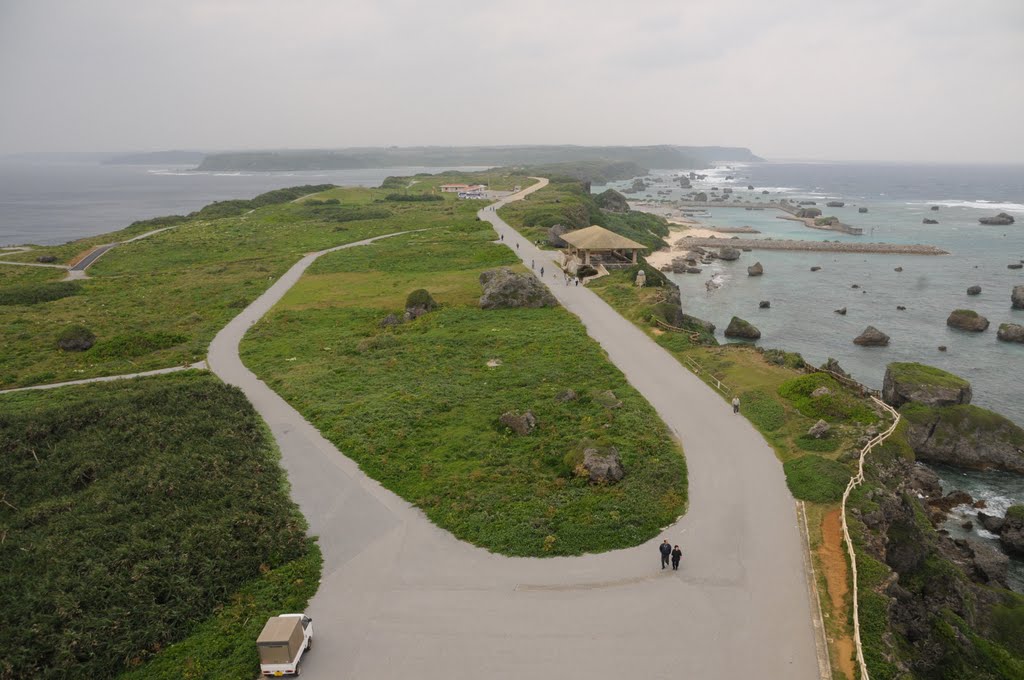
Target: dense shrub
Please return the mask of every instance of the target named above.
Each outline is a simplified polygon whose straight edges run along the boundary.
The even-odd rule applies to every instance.
[[[811,454],[784,463],[784,470],[788,487],[794,496],[798,499],[821,503],[832,503],[840,500],[851,476],[850,472],[842,463]]]
[[[386,196],[386,200],[401,202],[418,202],[443,201],[444,197],[439,194],[421,193],[391,193]]]
[[[379,187],[383,189],[390,188],[405,188],[408,186],[409,182],[408,178],[397,176],[387,176]]]
[[[870,423],[877,419],[873,411],[865,402],[838,383],[830,374],[818,372],[788,380],[779,387],[778,392],[784,398],[790,401],[801,414],[810,418],[821,419],[832,422],[847,421]],[[830,392],[822,396],[812,397],[812,393],[820,387],[826,387]]]
[[[0,305],[33,305],[53,301],[78,294],[81,290],[81,286],[75,282],[52,282],[8,287],[0,289]]]
[[[180,215],[168,215],[132,222],[127,229],[142,231],[147,230],[157,229],[174,226],[189,221],[188,217]]]
[[[43,396],[27,395],[0,411],[0,464],[4,477],[0,521],[5,538],[0,563],[0,678],[104,678],[116,675],[161,648],[185,637],[199,621],[207,619],[239,589],[265,571],[302,557],[308,550],[303,519],[289,498],[275,448],[262,421],[241,392],[207,375],[183,375],[71,388]]]
[[[237,216],[257,208],[269,205],[286,203],[307,195],[325,191],[336,187],[331,184],[323,184],[319,185],[305,185],[274,190],[260,194],[249,200],[231,200],[214,202],[189,215],[190,218],[195,217],[201,219],[214,219]]]
[[[68,326],[58,335],[57,344],[60,349],[67,351],[84,351],[89,349],[95,344],[96,338],[95,334],[90,330],[84,326],[75,324]]]
[[[436,309],[438,305],[426,289],[418,289],[409,293],[406,300],[405,307],[407,309],[420,307],[430,311]]]
[[[775,431],[785,423],[785,412],[782,406],[766,393],[760,390],[753,390],[745,393],[741,396],[741,411],[758,429],[767,432]]]
[[[362,220],[377,219],[385,219],[392,215],[391,211],[384,208],[377,207],[342,205],[338,202],[332,203],[315,201],[310,201],[303,204],[302,215],[329,222],[339,223]]]
[[[779,349],[761,349],[759,346],[756,350],[761,353],[765,360],[773,364],[795,369],[803,369],[807,364],[800,353],[786,351]]]
[[[663,272],[645,262],[642,262],[630,268],[626,272],[629,278],[630,282],[635,282],[638,272],[643,269],[645,275],[645,287],[670,287],[673,285],[668,279]]]
[[[179,333],[157,332],[150,333],[129,333],[115,336],[98,344],[93,353],[96,357],[105,358],[128,358],[140,356],[160,350],[169,348],[187,341],[189,337]]]

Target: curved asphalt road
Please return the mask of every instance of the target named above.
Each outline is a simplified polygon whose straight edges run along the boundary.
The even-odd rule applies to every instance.
[[[639,548],[573,558],[523,559],[502,557],[461,542],[429,522],[422,513],[366,476],[282,399],[242,365],[236,349],[245,331],[278,301],[320,253],[306,256],[220,333],[211,345],[207,363],[224,381],[241,387],[270,426],[279,444],[295,497],[326,555],[322,583],[308,611],[316,619],[318,641],[303,663],[306,677],[423,680],[663,678],[812,680],[819,677],[796,512],[774,453],[755,430],[697,378],[589,290],[564,286],[557,273],[545,280],[566,307],[579,316],[633,385],[651,402],[685,445],[690,481],[690,510],[679,522]],[[553,254],[537,250],[488,209],[479,215],[492,223],[521,258],[546,262]],[[684,548],[680,572],[661,571],[657,547],[663,536]],[[507,200],[516,200],[547,181]]]

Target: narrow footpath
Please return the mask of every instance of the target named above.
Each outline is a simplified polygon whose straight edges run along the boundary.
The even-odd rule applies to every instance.
[[[326,557],[321,585],[308,610],[317,622],[317,643],[304,662],[305,677],[446,680],[490,678],[586,679],[655,678],[812,680],[819,677],[796,511],[774,453],[752,427],[674,359],[587,289],[565,286],[548,253],[535,248],[502,221],[492,209],[480,211],[524,261],[546,266],[546,282],[564,305],[583,320],[590,333],[679,436],[686,450],[690,482],[690,510],[680,521],[643,546],[603,554],[545,559],[507,558],[464,543],[432,524],[421,512],[365,475],[296,411],[241,363],[237,346],[248,328],[273,307],[321,253],[371,244],[371,239],[307,255],[216,336],[207,360],[214,374],[243,390],[270,427],[280,447],[293,493]],[[681,571],[661,571],[657,547],[663,537],[683,547]],[[518,199],[546,184],[546,180],[495,205]]]

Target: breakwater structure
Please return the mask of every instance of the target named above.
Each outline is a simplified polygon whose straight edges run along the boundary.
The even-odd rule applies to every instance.
[[[836,242],[789,239],[760,239],[685,237],[676,243],[673,249],[682,252],[696,247],[709,248],[731,247],[740,249],[854,253],[927,255],[946,255],[950,253],[935,246],[918,244],[868,243]]]
[[[823,217],[819,215],[812,217],[801,216],[799,212],[803,207],[784,200],[778,201],[773,200],[765,203],[760,202],[738,201],[727,202],[723,201],[680,201],[679,204],[684,208],[740,208],[752,210],[775,209],[787,214],[779,216],[780,218],[800,222],[810,228],[854,235],[863,235],[863,229],[845,224],[834,217]]]

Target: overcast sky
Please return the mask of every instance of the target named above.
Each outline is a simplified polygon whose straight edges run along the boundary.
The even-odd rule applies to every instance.
[[[690,0],[541,0],[442,2],[403,0],[0,0],[0,151],[296,148],[387,145],[552,144],[711,144],[745,146],[766,157],[981,162],[1024,162],[1024,0],[851,0],[846,2]]]

